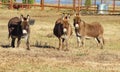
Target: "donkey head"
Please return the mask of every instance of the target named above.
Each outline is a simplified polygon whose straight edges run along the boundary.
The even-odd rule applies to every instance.
[[[69,25],[70,14],[64,14],[64,12],[62,18],[63,20],[63,24],[62,22],[63,26],[63,32],[66,33],[68,29]]]
[[[29,22],[30,18],[28,14],[27,17],[24,17],[22,14],[20,18],[21,18],[21,25],[23,33],[23,34],[27,34],[29,31]]]
[[[78,29],[81,22],[80,14],[78,13],[76,13],[74,19],[73,18],[74,22],[75,23],[73,23],[75,28]]]
[[[70,14],[67,14],[63,13],[62,18],[63,24],[62,22],[63,26],[63,32],[66,33],[67,33],[68,28],[69,26],[69,22],[68,22],[70,18]]]
[[[62,15],[62,19],[65,20],[69,20],[70,18],[70,14],[68,13],[63,13]]]

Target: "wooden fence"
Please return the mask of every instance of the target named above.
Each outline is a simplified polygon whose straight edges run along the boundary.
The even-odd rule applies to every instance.
[[[67,4],[63,5],[61,2],[61,0],[55,0],[55,3],[53,4],[48,4],[43,1],[45,0],[41,0],[40,3],[30,4],[26,4],[13,2],[13,0],[11,0],[7,3],[4,3],[0,2],[1,5],[8,5],[9,9],[14,9],[14,7],[12,6],[16,5],[20,5],[20,8],[23,9],[24,8],[29,9],[31,7],[40,7],[40,10],[44,10],[45,7],[49,7],[56,8],[59,10],[63,8],[64,9],[69,9],[81,11],[81,10],[92,11],[96,12],[98,10],[96,2],[98,0],[91,0],[94,2],[88,9],[87,7],[82,5],[83,1],[86,1],[84,0],[69,0],[73,3],[69,4],[65,5]],[[111,0],[112,2],[112,4],[107,11],[110,12],[115,13],[117,13],[115,12],[120,13],[120,9],[118,8],[120,8],[118,5],[117,7],[115,3],[117,2],[115,1],[119,1],[120,2],[119,0]],[[101,1],[101,5],[105,0],[100,0]]]

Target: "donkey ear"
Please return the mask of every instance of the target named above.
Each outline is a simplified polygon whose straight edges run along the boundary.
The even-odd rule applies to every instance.
[[[76,12],[75,11],[74,16],[76,16]]]
[[[62,19],[65,15],[65,13],[62,13]]]
[[[26,16],[29,17],[29,15]]]
[[[31,16],[27,15],[27,21],[29,21],[30,17]]]
[[[64,21],[65,14],[66,13],[62,13],[62,18]]]
[[[81,20],[81,25],[85,25],[85,21]]]
[[[78,12],[76,9],[74,12],[74,15],[75,17]]]
[[[66,15],[69,17],[72,15],[69,13]]]
[[[74,13],[74,16],[80,16],[80,11],[76,10]]]
[[[70,14],[69,12],[67,15],[67,19],[69,20],[71,15]]]
[[[20,17],[21,21],[24,21],[22,13]]]
[[[22,13],[21,16],[22,17],[23,17]]]

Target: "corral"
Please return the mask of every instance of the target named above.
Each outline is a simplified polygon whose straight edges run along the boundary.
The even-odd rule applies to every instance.
[[[16,2],[13,0],[9,0],[8,2],[4,3],[0,2],[0,5],[4,6],[4,5],[8,7],[10,9],[14,9],[12,8],[18,9],[20,8],[25,9],[29,9],[33,7],[40,7],[41,10],[44,10],[45,8],[46,7],[57,8],[58,10],[63,9],[68,9],[75,10],[84,11],[82,12],[86,11],[90,11],[89,15],[90,14],[98,14],[98,11],[101,11],[101,9],[98,9],[102,6],[99,5],[104,4],[106,5],[104,6],[101,7],[103,8],[102,11],[108,12],[106,13],[109,14],[120,14],[120,1],[118,0],[91,0],[91,4],[88,6],[85,5],[85,0],[71,0],[67,1],[63,0],[49,0],[51,1],[43,0],[38,0],[40,1],[39,3],[35,1],[33,4],[23,3],[25,4],[17,2],[17,0],[16,1]],[[21,1],[23,0],[18,0]],[[29,0],[25,0],[27,1]]]
[[[58,47],[58,42],[57,38],[53,35],[53,29],[56,19],[60,17],[62,12],[66,11],[67,12],[71,12],[68,10],[63,10],[59,11],[53,8],[45,8],[47,9],[42,11],[38,9],[18,10],[16,10],[0,9],[0,71],[3,72],[120,72],[120,16],[93,16],[95,15],[91,16],[81,16],[81,19],[87,22],[90,22],[97,21],[101,23],[105,31],[104,35],[105,39],[105,45],[103,49],[101,49],[95,45],[97,44],[92,39],[90,40],[85,40],[87,41],[86,46],[85,48],[81,48],[77,47],[77,44],[75,35],[74,31],[69,43],[69,51],[60,51],[55,49]],[[28,52],[25,48],[24,40],[23,39],[19,48],[15,48],[9,47],[10,39],[8,41],[8,33],[7,24],[10,18],[14,17],[15,16],[20,16],[20,14],[27,15],[28,13],[31,17],[32,18],[36,20],[34,25],[31,25],[30,44],[31,50],[29,51]],[[73,16],[71,16],[70,23],[72,26],[73,29]]]

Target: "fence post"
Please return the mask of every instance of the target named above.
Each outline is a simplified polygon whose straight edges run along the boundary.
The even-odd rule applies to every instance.
[[[80,7],[81,2],[80,4],[81,0],[78,0],[78,11],[80,11],[80,10],[81,5]]]
[[[76,5],[75,7],[76,0],[73,0],[73,10],[76,11]]]
[[[10,9],[13,9],[13,0],[10,0]]]
[[[60,0],[58,0],[58,12],[60,9]]]
[[[97,13],[98,9],[98,5],[96,5],[96,0],[94,0],[94,10],[95,8],[94,13]]]
[[[94,5],[96,5],[96,0],[94,0]]]
[[[41,10],[44,10],[44,0],[41,0],[40,5],[41,3]]]
[[[115,10],[115,0],[113,0],[113,13]]]

